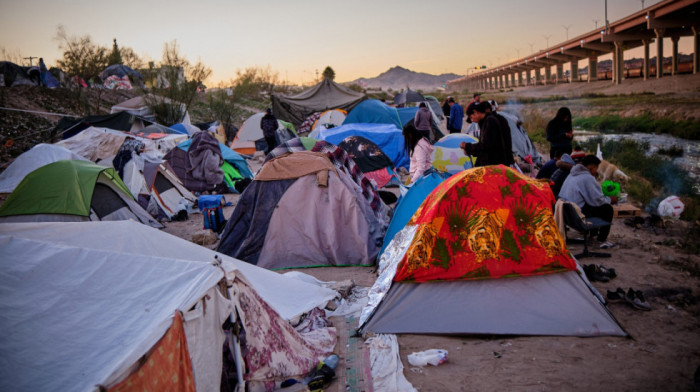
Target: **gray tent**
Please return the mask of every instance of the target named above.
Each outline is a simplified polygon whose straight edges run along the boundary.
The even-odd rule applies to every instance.
[[[538,152],[527,134],[526,130],[522,127],[522,123],[515,114],[499,111],[498,113],[507,119],[511,131],[512,147],[513,153],[519,157],[523,158],[529,155],[532,157],[534,163],[540,165],[544,164],[544,161]]]
[[[346,87],[336,83],[329,79],[325,79],[316,85],[306,90],[294,95],[275,94],[271,96],[274,115],[279,119],[293,123],[295,126],[299,126],[308,116],[316,112],[321,112],[331,109],[340,109],[349,111],[366,98],[365,94],[351,90]]]
[[[379,264],[380,274],[369,294],[369,303],[362,311],[360,322],[361,332],[386,333],[519,335],[580,336],[623,336],[627,335],[604,305],[602,297],[586,280],[582,271],[569,271],[546,275],[467,281],[441,281],[418,283],[392,281],[398,264],[415,234],[416,226],[407,226],[396,235],[382,255]]]

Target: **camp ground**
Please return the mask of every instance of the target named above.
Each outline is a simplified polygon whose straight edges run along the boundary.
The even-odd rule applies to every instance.
[[[0,319],[3,330],[0,352],[7,362],[0,369],[0,388],[4,390],[29,391],[45,389],[47,385],[56,390],[92,391],[96,389],[131,390],[161,389],[210,391],[223,388],[222,379],[232,377],[239,390],[255,390],[277,379],[302,376],[335,347],[335,330],[326,328],[307,334],[297,332],[285,321],[326,303],[336,295],[333,291],[263,270],[137,223],[125,222],[55,223],[17,223],[0,225],[0,263],[4,272]],[[234,323],[245,332],[245,343],[234,331]],[[223,366],[224,347],[233,364]],[[267,352],[267,360],[254,353]],[[271,347],[270,338],[279,343]],[[231,374],[223,369],[237,369]]]

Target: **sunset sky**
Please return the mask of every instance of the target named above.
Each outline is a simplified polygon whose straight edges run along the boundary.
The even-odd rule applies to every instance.
[[[270,0],[131,1],[109,2],[97,0],[0,0],[0,48],[13,55],[43,57],[50,68],[61,55],[55,38],[58,25],[63,25],[69,35],[81,36],[88,35],[98,44],[111,48],[114,37],[121,46],[128,46],[147,60],[160,60],[164,43],[176,40],[182,53],[192,62],[200,60],[214,71],[208,82],[211,86],[235,77],[236,70],[252,66],[269,67],[282,79],[294,83],[310,84],[328,64],[336,71],[336,81],[349,81],[361,77],[373,77],[397,65],[416,71],[437,74],[451,72],[462,75],[477,65],[495,66],[508,60],[524,56],[545,46],[547,35],[551,46],[566,39],[566,25],[570,38],[594,29],[596,19],[602,27],[605,10],[605,0],[451,1],[434,2],[407,0],[398,1]],[[608,0],[608,18],[611,22],[641,9],[641,0]],[[690,38],[681,38],[680,50],[687,53],[690,49]],[[646,0],[645,7],[659,2]]]

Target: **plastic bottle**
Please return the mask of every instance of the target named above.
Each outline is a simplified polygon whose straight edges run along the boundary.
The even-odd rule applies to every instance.
[[[434,366],[438,366],[439,364],[443,363],[447,360],[448,350],[434,349],[424,351],[420,352],[416,352],[409,354],[407,359],[412,366],[417,366],[421,367],[430,364]]]

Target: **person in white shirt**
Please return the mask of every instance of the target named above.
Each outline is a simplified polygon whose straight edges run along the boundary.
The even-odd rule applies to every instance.
[[[433,147],[423,133],[419,131],[413,126],[404,126],[403,132],[404,140],[404,144],[407,152],[410,157],[410,166],[409,171],[410,179],[410,183],[416,182],[423,174],[427,170],[432,167],[432,157]]]

